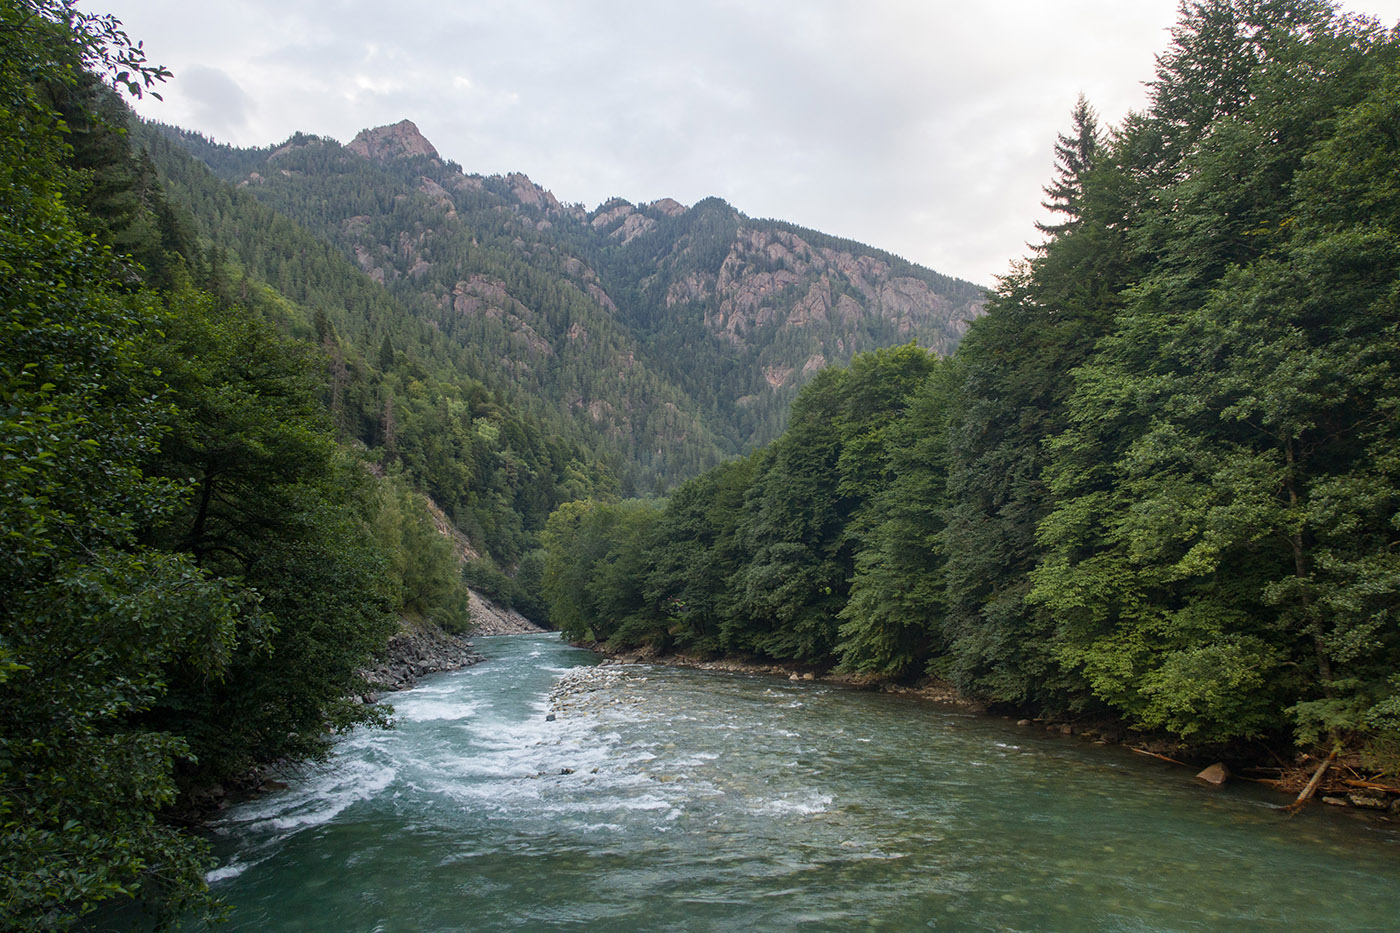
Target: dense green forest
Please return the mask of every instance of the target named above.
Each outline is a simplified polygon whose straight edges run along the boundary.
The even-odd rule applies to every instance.
[[[1255,742],[1361,753],[1377,769],[1400,767],[1400,138],[1400,36],[1313,0],[1207,0],[1186,5],[1151,87],[1150,106],[1107,131],[1082,99],[1057,145],[1058,170],[1047,187],[1046,243],[1008,275],[952,357],[939,362],[914,346],[859,355],[848,369],[825,371],[801,392],[784,435],[767,447],[682,485],[664,505],[596,500],[565,505],[547,525],[545,590],[555,620],[571,638],[708,655],[749,655],[908,681],[932,674],[991,704],[1054,715],[1108,718],[1197,745]]]
[[[933,675],[990,704],[1056,715],[1108,718],[1189,743],[1348,752],[1380,771],[1400,766],[1400,35],[1314,0],[1206,0],[1186,5],[1144,111],[1107,130],[1081,99],[1057,144],[1044,245],[1003,279],[982,315],[982,290],[844,240],[741,214],[723,202],[562,206],[523,176],[479,178],[428,154],[381,159],[315,136],[248,151],[133,120],[120,95],[154,94],[167,76],[111,17],[79,13],[68,0],[0,0],[0,581],[0,927],[63,928],[117,904],[156,918],[218,913],[204,882],[207,849],[176,818],[200,791],[268,764],[323,757],[338,732],[385,721],[384,709],[361,703],[363,667],[407,619],[464,628],[468,581],[584,640],[711,656],[742,655],[907,682]],[[430,516],[428,495],[481,554],[463,570]]]
[[[508,593],[529,578],[535,529],[559,503],[616,488],[590,454],[470,378],[451,378],[431,335],[332,249],[207,175],[133,143],[130,114],[117,93],[153,93],[167,76],[110,16],[80,13],[64,0],[5,0],[0,5],[0,145],[0,528],[0,927],[62,929],[99,908],[140,904],[146,919],[217,912],[205,886],[206,846],[179,822],[198,794],[268,765],[324,757],[338,732],[386,721],[390,709],[362,703],[364,669],[403,623],[467,627],[467,592],[453,548],[435,527],[423,489],[438,498],[483,551],[471,572]],[[246,224],[278,243],[256,273],[202,234],[188,206],[207,198],[228,225]]]

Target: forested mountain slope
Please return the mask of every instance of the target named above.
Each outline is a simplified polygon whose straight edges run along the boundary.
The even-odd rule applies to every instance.
[[[1057,216],[1046,245],[1005,280],[951,358],[938,361],[899,348],[858,356],[847,370],[827,370],[801,392],[786,432],[771,445],[681,486],[661,510],[644,503],[569,503],[549,519],[545,584],[557,623],[573,637],[710,654],[745,654],[898,679],[934,674],[980,700],[1046,715],[1104,719],[1247,759],[1299,751],[1392,775],[1400,764],[1400,152],[1400,37],[1324,4],[1209,0],[1184,6],[1171,49],[1160,58],[1149,108],[1106,135],[1083,101],[1058,146],[1059,170],[1046,190]]]
[[[949,352],[983,303],[983,290],[850,242],[773,221],[754,221],[714,198],[688,208],[668,199],[641,206],[614,199],[592,211],[562,203],[523,175],[466,176],[406,122],[363,132],[348,145],[302,134],[267,150],[236,150],[171,128],[164,131],[238,189],[335,245],[414,316],[449,344],[457,369],[530,410],[550,409],[574,422],[565,433],[589,439],[600,457],[617,465],[626,494],[659,492],[726,457],[778,435],[797,389],[825,364],[847,362],[855,352],[912,341],[942,353]],[[269,247],[254,231],[222,229],[206,205],[191,204],[196,218],[229,254],[247,257]]]
[[[445,333],[435,321],[414,314],[339,251],[293,220],[272,210],[251,195],[220,180],[163,135],[136,124],[131,135],[173,204],[207,245],[213,272],[243,301],[253,301],[287,333],[317,345],[327,358],[327,403],[340,434],[369,448],[383,467],[402,469],[485,554],[512,566],[533,546],[533,536],[554,506],[582,495],[615,492],[618,455],[577,423],[527,392],[508,393],[471,375],[482,370],[476,346]]]

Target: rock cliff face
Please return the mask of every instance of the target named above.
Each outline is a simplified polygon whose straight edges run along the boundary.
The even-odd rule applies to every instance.
[[[414,123],[406,119],[396,124],[361,131],[346,148],[366,158],[378,161],[385,161],[401,157],[425,155],[435,159],[439,157],[436,149],[420,132]]]
[[[953,313],[960,310],[972,318],[981,308],[968,305],[959,308],[925,279],[897,272],[888,261],[828,247],[818,248],[791,231],[742,227],[716,274],[698,270],[673,283],[664,297],[668,308],[694,306],[702,315],[707,330],[734,345],[743,345],[760,329],[822,329],[835,333],[856,331],[874,322],[885,327],[897,343],[915,339],[934,349],[946,351],[966,329],[968,320]],[[801,369],[790,368],[781,385],[806,372],[805,362],[790,361],[802,365]],[[836,349],[838,358],[845,348],[838,338]],[[940,332],[929,335],[929,324]]]
[[[715,199],[689,209],[669,199],[638,206],[615,198],[590,214],[590,228],[616,242],[619,250],[655,255],[655,270],[642,280],[644,296],[674,319],[699,319],[711,336],[741,350],[774,343],[811,344],[811,340],[782,333],[787,329],[814,337],[819,345],[806,347],[807,353],[766,361],[765,374],[771,387],[773,367],[791,370],[791,380],[805,381],[812,358],[842,364],[855,352],[912,340],[938,353],[948,353],[963,334],[970,319],[980,315],[984,297],[978,289],[858,244],[771,221],[754,221]]]

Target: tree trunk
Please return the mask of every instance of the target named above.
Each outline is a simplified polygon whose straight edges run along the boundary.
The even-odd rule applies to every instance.
[[[1334,744],[1331,753],[1317,768],[1308,783],[1299,794],[1295,801],[1284,809],[1291,814],[1298,812],[1314,794],[1324,775],[1339,754],[1340,744]]]

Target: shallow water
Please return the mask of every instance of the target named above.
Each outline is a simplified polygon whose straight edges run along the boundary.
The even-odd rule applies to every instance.
[[[597,658],[549,635],[477,639],[486,662],[393,696],[399,726],[390,732],[357,732],[340,745],[332,767],[229,811],[216,829],[221,864],[210,876],[216,891],[236,906],[232,930],[760,930],[941,929],[1039,930],[1394,929],[1400,926],[1400,832],[1318,808],[1290,820],[1275,810],[1281,799],[1249,787],[1206,791],[1183,769],[903,698],[767,677],[638,666],[593,667]]]

